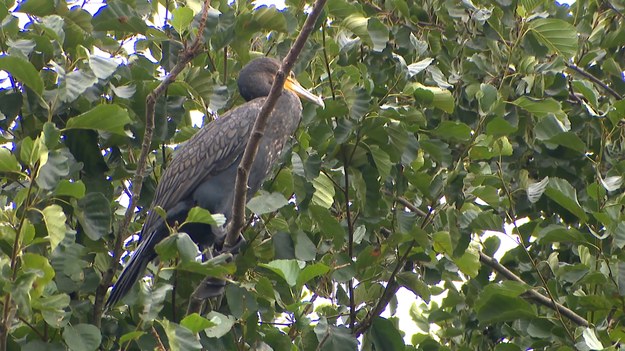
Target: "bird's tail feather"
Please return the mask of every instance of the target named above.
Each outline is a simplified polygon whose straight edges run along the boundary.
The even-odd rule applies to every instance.
[[[151,240],[146,240],[140,244],[136,251],[135,251],[113,287],[111,293],[106,302],[105,309],[107,309],[113,306],[123,298],[131,289],[140,276],[145,270],[149,262],[156,258],[156,254],[154,250],[154,244],[151,243]]]

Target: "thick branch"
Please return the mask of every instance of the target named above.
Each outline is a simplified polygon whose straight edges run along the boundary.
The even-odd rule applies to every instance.
[[[196,37],[192,43],[179,54],[179,61],[172,69],[158,86],[146,97],[146,123],[140,155],[137,161],[137,166],[133,180],[132,195],[123,219],[119,224],[116,234],[112,258],[109,266],[106,272],[104,272],[101,282],[96,293],[94,305],[94,324],[98,326],[100,325],[103,304],[105,295],[112,282],[113,277],[122,252],[122,244],[129,234],[128,229],[140,196],[141,189],[145,174],[147,159],[150,149],[153,134],[154,126],[155,104],[159,97],[163,95],[171,83],[173,83],[177,77],[191,60],[201,51],[202,45],[202,35],[208,15],[208,9],[210,5],[210,0],[205,0],[203,5],[202,16]]]
[[[571,310],[561,304],[556,302],[541,294],[535,290],[530,289],[522,296],[532,300],[539,304],[560,312],[560,314],[566,317],[577,325],[586,327],[589,326],[589,322]],[[502,265],[495,259],[481,252],[480,253],[480,261],[487,265],[506,278],[510,280],[526,284],[522,279]]]
[[[326,0],[317,0],[314,5],[312,10],[308,16],[301,31],[283,62],[281,67],[276,76],[269,95],[265,101],[257,118],[238,169],[234,192],[233,213],[229,226],[227,236],[225,242],[225,248],[232,247],[237,243],[239,233],[244,224],[245,209],[248,178],[250,169],[257,152],[260,141],[263,135],[268,118],[282,92],[285,80],[291,70],[307,39],[314,28],[314,25],[320,15]]]

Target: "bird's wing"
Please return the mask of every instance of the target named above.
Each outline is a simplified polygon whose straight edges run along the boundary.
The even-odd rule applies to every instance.
[[[209,178],[232,165],[244,151],[255,120],[265,99],[256,99],[230,111],[201,129],[190,139],[176,150],[174,157],[162,176],[155,193],[151,208],[159,206],[168,211],[181,202],[191,197],[194,190]],[[144,225],[143,235],[148,234],[154,230],[153,226],[158,223],[158,216],[151,210]]]

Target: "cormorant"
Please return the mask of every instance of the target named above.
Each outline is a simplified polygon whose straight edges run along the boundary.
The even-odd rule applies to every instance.
[[[188,212],[193,207],[198,206],[211,212],[224,214],[227,221],[231,216],[235,181],[238,167],[258,114],[269,93],[280,64],[278,60],[264,57],[253,60],[241,70],[237,81],[240,94],[247,102],[208,124],[177,149],[171,162],[163,174],[158,186],[142,229],[140,243],[113,287],[105,308],[111,307],[126,295],[145,270],[148,263],[157,257],[154,246],[170,234],[162,218],[153,210],[158,205],[167,212],[167,222],[171,225],[184,222]],[[286,142],[294,133],[301,119],[302,106],[298,96],[324,107],[323,100],[303,88],[291,75],[286,80],[283,91],[271,114],[249,175],[247,200],[257,191],[277,160]],[[202,247],[208,247],[214,244],[221,245],[225,238],[225,227],[216,227],[198,223],[187,223],[179,231],[188,233],[192,239]]]

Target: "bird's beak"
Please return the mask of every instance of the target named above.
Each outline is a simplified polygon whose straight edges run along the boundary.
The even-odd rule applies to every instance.
[[[295,78],[291,77],[287,77],[286,82],[285,80],[284,88],[296,94],[301,98],[309,101],[325,109],[325,105],[321,97],[315,95],[300,85]]]

